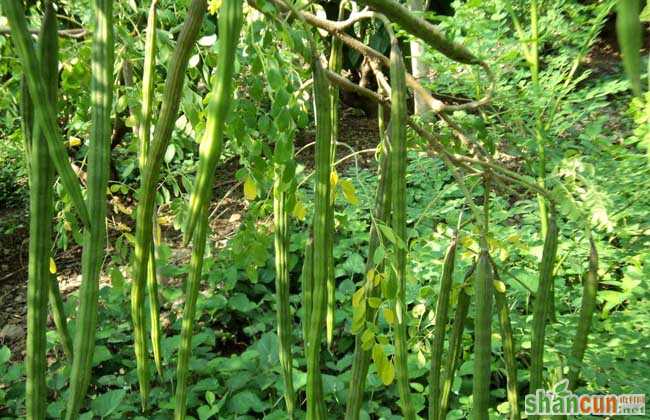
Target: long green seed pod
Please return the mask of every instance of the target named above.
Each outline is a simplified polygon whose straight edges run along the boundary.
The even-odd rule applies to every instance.
[[[313,279],[313,238],[309,237],[305,248],[305,252],[301,274],[301,282],[303,302],[303,320],[302,318],[303,339],[306,349],[309,338],[309,326],[311,317],[312,309]]]
[[[69,360],[73,360],[73,344],[71,336],[68,329],[67,320],[64,308],[63,302],[56,275],[52,274],[48,283],[48,298],[50,305],[52,317],[61,345],[66,356]]]
[[[355,338],[355,347],[353,359],[351,378],[345,417],[346,420],[358,420],[360,410],[362,406],[366,380],[371,358],[371,350],[364,351],[360,333]],[[388,180],[389,161],[384,151],[380,157],[377,192],[375,197],[374,212],[374,220],[386,223],[391,204],[389,191],[390,185]],[[364,271],[368,273],[375,265],[373,259],[374,254],[380,243],[379,238],[379,233],[376,227],[371,226],[368,248],[368,255]],[[379,107],[379,127],[383,150],[386,151],[386,142],[384,137],[383,116],[383,108]],[[366,305],[366,322],[373,322],[377,309]],[[368,297],[378,297],[379,288],[373,288]]]
[[[64,188],[74,204],[74,209],[86,227],[90,224],[88,210],[84,201],[78,179],[70,166],[64,144],[61,140],[60,132],[56,120],[56,111],[54,105],[48,98],[48,90],[41,71],[41,66],[38,59],[28,31],[22,2],[14,0],[1,0],[1,4],[10,26],[12,38],[17,53],[24,68],[27,84],[31,97],[42,99],[34,102],[34,120],[40,127],[47,140],[48,151]]]
[[[189,359],[191,352],[191,344],[194,328],[194,323],[196,312],[196,304],[201,277],[207,236],[208,224],[207,205],[200,215],[201,219],[195,234],[192,251],[189,275],[186,286],[186,298],[181,329],[181,338],[179,347],[177,371],[177,387],[175,395],[175,407],[174,418],[177,420],[186,418],[186,411],[188,388],[187,380],[189,373]]]
[[[313,90],[316,125],[316,148],[315,206],[313,226],[314,237],[313,252],[313,275],[312,308],[309,320],[309,337],[307,348],[307,418],[324,420],[325,404],[319,392],[322,388],[320,369],[320,347],[322,335],[322,326],[325,318],[326,290],[326,285],[328,274],[329,252],[327,248],[332,243],[328,239],[327,209],[329,205],[331,162],[331,116],[330,107],[329,86],[323,68],[314,50],[311,64],[313,75]]]
[[[74,354],[70,377],[70,394],[68,398],[66,416],[68,420],[77,418],[90,381],[92,361],[95,344],[95,335],[97,320],[97,306],[100,275],[106,247],[106,192],[108,185],[112,128],[111,121],[114,56],[113,23],[113,0],[93,0],[95,27],[93,34],[91,61],[92,76],[90,89],[92,105],[90,143],[88,155],[88,208],[93,217],[90,227],[83,232],[82,281],[79,294],[80,299],[74,345]]]
[[[441,420],[445,420],[449,405],[449,400],[457,366],[458,366],[458,360],[462,345],[462,338],[465,322],[468,314],[470,302],[470,297],[462,287],[459,292],[457,305],[454,317],[454,322],[451,329],[446,363],[445,364],[446,368],[444,378],[441,385],[439,410],[436,419]],[[465,275],[464,284],[472,276],[475,270],[476,264],[473,264]]]
[[[391,167],[390,171],[391,183],[392,213],[391,223],[394,234],[405,244],[407,243],[406,232],[406,125],[407,113],[405,71],[402,55],[396,37],[391,41],[390,66],[390,76],[392,85],[391,94],[391,146],[390,155]],[[405,295],[406,283],[406,249],[402,246],[395,245],[394,254],[395,258],[394,269],[390,271],[390,275],[395,276],[397,287],[397,294],[394,307],[397,320],[395,327],[395,351],[396,373],[402,412],[405,419],[410,420],[415,419],[415,414],[411,399],[408,376],[407,356],[408,352],[407,339],[407,315]]]
[[[476,304],[476,310],[474,319],[475,325],[475,332],[474,350],[475,356],[473,386],[473,396],[472,419],[477,420],[487,420],[488,416],[491,367],[491,329],[493,286],[493,273],[488,252],[482,249],[477,264],[474,284]]]
[[[34,106],[30,96],[26,77],[24,74],[21,78],[21,100],[20,104],[21,122],[24,140],[24,155],[27,172],[29,175],[31,170],[31,144],[33,136],[32,132],[34,123]]]
[[[145,319],[144,290],[146,282],[152,243],[153,226],[152,222],[156,189],[163,157],[169,143],[179,107],[186,70],[193,46],[197,38],[207,7],[205,0],[193,0],[189,8],[168,68],[161,110],[147,158],[147,164],[143,173],[138,195],[139,201],[136,226],[136,234],[133,278],[131,293],[131,311],[134,333],[134,343],[140,392],[143,408],[146,407],[149,389],[149,375],[146,356],[147,350],[144,317]]]
[[[327,258],[331,261],[328,264],[329,269],[327,281],[327,302],[326,325],[326,339],[328,347],[331,349],[333,338],[335,307],[335,294],[336,288],[334,274],[333,251],[333,244],[327,248],[330,252]],[[332,138],[331,143],[331,154],[330,159],[333,163],[336,155],[336,145],[338,140],[339,126],[339,90],[338,85],[332,84],[330,87],[331,134]],[[342,42],[339,38],[333,37],[328,66],[329,70],[337,74],[341,71],[342,65]],[[334,208],[335,194],[331,192],[327,216],[330,234],[329,237],[333,240],[334,224]],[[349,1],[341,1],[339,7],[338,20],[343,20],[345,16],[345,8]]]
[[[204,135],[200,146],[198,167],[194,189],[190,198],[189,215],[186,231],[186,242],[190,238],[195,227],[199,210],[210,200],[212,193],[212,184],[216,168],[223,144],[223,132],[226,119],[232,101],[233,79],[237,45],[243,20],[242,2],[233,0],[224,1],[219,12],[219,54],[217,60],[217,74],[213,86],[210,101],[208,105],[208,118]]]
[[[436,308],[436,320],[433,338],[431,344],[431,363],[429,375],[429,406],[428,410],[429,420],[435,420],[439,411],[440,395],[440,391],[441,365],[445,333],[448,320],[448,312],[453,276],[457,243],[456,237],[449,246],[446,253],[443,265],[443,270],[441,278],[440,287]]]
[[[579,320],[572,347],[571,356],[576,363],[571,365],[568,376],[570,389],[575,389],[578,379],[580,371],[580,367],[587,347],[588,337],[591,327],[593,315],[596,304],[596,297],[598,285],[598,255],[594,240],[590,235],[589,241],[590,243],[589,266],[583,285],[583,293]]]
[[[642,41],[642,26],[639,18],[640,12],[640,0],[617,0],[617,12],[616,27],[619,44],[621,49],[624,67],[626,73],[630,81],[632,91],[635,95],[640,97],[642,95],[640,78],[641,72],[641,61],[640,52]]]
[[[152,344],[152,349],[154,361],[158,375],[162,378],[162,359],[161,340],[160,309],[158,295],[158,286],[156,269],[155,247],[156,245],[154,240],[151,247],[147,271],[147,286],[149,301],[150,318],[151,326],[150,336]]]
[[[542,388],[544,343],[547,314],[547,303],[550,287],[553,280],[553,269],[557,251],[558,231],[556,220],[555,210],[551,208],[549,214],[549,220],[547,233],[544,244],[542,259],[540,266],[539,285],[535,297],[533,308],[533,319],[531,343],[530,389],[529,393],[534,393],[536,389]]]
[[[146,32],[143,76],[142,99],[140,121],[138,132],[139,140],[139,165],[142,174],[147,163],[147,155],[149,149],[155,74],[156,54],[157,8],[157,0],[153,0],[149,10]],[[162,377],[160,310],[158,295],[158,286],[155,256],[156,241],[152,237],[152,244],[150,248],[147,275],[147,285],[149,301],[151,329],[150,333],[154,360],[158,375]],[[151,220],[156,231],[155,215]]]
[[[53,180],[51,162],[42,128],[37,124],[31,133],[25,131],[26,141],[31,141],[30,150],[26,150],[31,161],[29,165],[30,195],[30,233],[28,266],[26,364],[26,419],[44,419],[46,412],[47,387],[45,382],[47,364],[46,357],[47,303],[47,292],[50,279],[49,265],[52,241],[53,189]],[[56,16],[51,3],[47,1],[40,37],[40,67],[43,71],[42,77],[46,84],[48,97],[42,99],[52,104],[56,104],[56,97],[58,78],[58,40]],[[26,103],[32,102],[27,95],[25,110],[32,107]],[[32,122],[25,115],[25,127]]]
[[[199,232],[207,231],[207,207],[211,197],[211,187],[215,170],[223,148],[223,134],[225,122],[228,116],[232,99],[234,66],[236,49],[243,20],[242,2],[238,0],[224,0],[219,12],[219,54],[217,64],[217,71],[207,109],[207,119],[206,128],[200,147],[200,158],[196,181],[190,202],[190,220],[186,234],[191,235],[196,223],[200,221]],[[179,363],[177,374],[178,379],[176,420],[185,418],[186,390],[187,373],[180,370],[187,370],[187,366],[183,366]],[[198,286],[188,290],[188,301],[196,301]],[[179,346],[191,349],[191,334],[184,336],[185,340]],[[183,321],[193,322],[194,315],[188,312]],[[196,240],[206,237],[204,233],[196,236]],[[198,220],[201,212],[206,212],[206,216]],[[197,284],[200,277],[200,271],[195,276]],[[196,242],[193,247],[198,248]],[[200,259],[204,258],[201,252]]]
[[[294,404],[295,399],[292,375],[292,357],[291,350],[292,326],[289,299],[289,293],[290,282],[288,264],[288,244],[289,240],[288,227],[288,212],[286,206],[287,197],[282,184],[283,172],[282,167],[275,170],[274,189],[273,193],[274,201],[274,233],[276,280],[276,309],[278,323],[277,327],[280,347],[280,359],[285,387],[284,396],[289,418],[293,418]]]
[[[452,385],[454,381],[456,370],[459,364],[458,359],[461,351],[462,341],[462,337],[464,330],[464,325],[469,311],[470,297],[465,291],[461,291],[459,295],[458,302],[454,319],[454,324],[452,325],[451,334],[449,345],[450,350],[448,354],[444,380],[441,387],[439,412],[437,418],[441,420],[445,419],[448,411]]]
[[[152,117],[152,109],[154,89],[156,59],[157,39],[156,33],[157,29],[157,4],[158,0],[152,0],[149,11],[147,23],[145,45],[142,86],[142,101],[140,113],[140,121],[138,133],[139,137],[139,163],[141,172],[146,165],[149,148]]]
[[[500,279],[495,263],[491,260],[494,275],[495,295],[495,304],[498,315],[500,328],[503,352],[503,356],[506,370],[507,384],[507,396],[510,407],[510,420],[519,420],[521,417],[519,410],[517,383],[517,368],[515,356],[515,345],[514,338],[507,301],[505,284]]]

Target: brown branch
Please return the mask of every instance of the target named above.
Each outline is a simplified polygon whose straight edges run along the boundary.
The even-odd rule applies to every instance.
[[[77,39],[86,37],[90,33],[86,29],[80,28],[75,29],[63,29],[58,31],[59,36]],[[0,27],[0,35],[10,35],[10,28],[6,27]],[[40,29],[29,29],[29,34],[40,34]]]
[[[465,47],[450,40],[436,27],[427,21],[415,15],[405,7],[399,3],[393,0],[362,0],[375,10],[385,15],[392,21],[399,24],[405,30],[423,41],[452,60],[467,64],[481,64],[482,61],[475,56]]]
[[[320,18],[307,12],[301,11],[299,18],[303,20],[307,23],[315,27],[326,31],[332,35],[338,38],[348,46],[361,54],[377,61],[387,68],[391,65],[389,58],[355,38],[342,31],[340,22],[332,21]],[[406,84],[412,91],[423,98],[426,104],[432,111],[437,113],[461,110],[475,109],[486,104],[490,101],[492,89],[494,81],[488,68],[488,76],[490,77],[491,87],[485,97],[479,100],[457,105],[448,105],[433,97],[430,92],[421,85],[410,73],[406,72]],[[291,13],[290,8],[281,0],[269,0],[283,12]],[[264,14],[254,0],[248,0],[249,4]],[[352,19],[355,16],[351,16],[348,20]]]

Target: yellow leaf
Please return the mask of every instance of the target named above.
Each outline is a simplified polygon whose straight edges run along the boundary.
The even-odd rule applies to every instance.
[[[57,272],[57,267],[55,262],[54,259],[50,257],[49,264],[49,270],[51,274],[56,274]]]
[[[376,273],[373,280],[373,287],[375,287],[379,285],[383,279],[384,279],[385,275],[384,273]]]
[[[385,319],[387,323],[391,325],[395,324],[396,320],[395,312],[390,308],[384,308],[383,310],[383,314]]]
[[[374,285],[375,270],[376,269],[372,268],[367,272],[367,278],[368,282],[373,283]]]
[[[393,364],[389,359],[382,364],[382,371],[380,372],[380,376],[383,384],[386,386],[390,385],[393,381],[395,377],[395,368]]]
[[[351,181],[347,179],[340,180],[340,183],[344,197],[348,203],[354,205],[358,205],[359,201],[356,192],[355,188]]]
[[[72,229],[71,225],[69,221],[65,220],[63,224],[65,230],[67,231],[71,231]]]
[[[208,13],[212,15],[215,15],[220,8],[222,4],[222,0],[210,0],[208,6]]]
[[[496,290],[500,293],[505,293],[506,289],[506,287],[504,283],[502,281],[498,280],[494,280],[493,283]]]
[[[361,287],[353,294],[352,301],[352,307],[356,307],[360,306],[365,296],[365,288]]]
[[[330,179],[331,187],[333,188],[337,185],[338,181],[338,175],[336,171],[335,170],[332,170],[331,174],[330,172]]]
[[[248,176],[245,180],[244,185],[244,195],[246,199],[246,200],[250,201],[254,200],[257,196],[258,195],[258,191],[257,186],[255,182],[252,178]]]
[[[69,139],[68,143],[68,147],[73,147],[78,146],[81,144],[81,140],[78,138],[73,136]]]
[[[366,305],[360,305],[353,308],[353,318],[352,322],[351,331],[355,335],[362,331],[365,326]]]
[[[369,297],[368,300],[368,305],[372,308],[378,308],[381,304],[382,302],[380,298],[376,297]]]
[[[306,209],[303,203],[297,200],[294,206],[293,212],[292,212],[294,217],[301,221],[304,221],[306,214]]]

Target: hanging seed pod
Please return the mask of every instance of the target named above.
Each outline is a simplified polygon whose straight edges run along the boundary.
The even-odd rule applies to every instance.
[[[85,230],[83,235],[82,278],[79,294],[79,306],[74,345],[74,354],[70,377],[70,392],[67,406],[66,419],[70,420],[78,417],[90,380],[97,321],[97,306],[100,274],[106,248],[106,191],[108,187],[112,126],[111,121],[114,54],[113,31],[113,0],[94,0],[95,24],[91,56],[92,77],[90,87],[92,108],[91,115],[92,124],[88,157],[88,210],[93,216],[89,229]]]
[[[318,57],[314,51],[312,61],[314,106],[316,123],[316,147],[315,206],[313,228],[313,279],[311,313],[309,324],[307,350],[307,419],[325,419],[325,406],[322,396],[322,386],[320,370],[320,346],[322,335],[322,326],[325,317],[326,295],[326,286],[329,269],[328,247],[332,244],[327,222],[327,210],[329,206],[331,163],[331,117],[329,87],[324,71]]]
[[[198,168],[194,188],[190,200],[190,213],[186,229],[186,243],[190,239],[196,224],[198,213],[205,203],[209,203],[212,193],[212,184],[217,164],[223,148],[223,133],[226,119],[229,112],[233,94],[233,80],[236,52],[243,20],[242,1],[223,1],[219,14],[219,54],[217,60],[217,71],[208,105],[208,118],[204,135],[200,145]]]
[[[449,342],[449,350],[447,354],[446,368],[444,378],[441,385],[439,410],[436,414],[436,419],[445,420],[449,405],[449,400],[456,370],[459,364],[458,359],[461,352],[462,344],[462,337],[464,329],[464,325],[468,315],[470,302],[470,297],[462,288],[459,293],[453,324],[451,330]],[[473,265],[469,275],[465,276],[467,280],[471,275],[475,266]]]
[[[183,316],[181,328],[181,336],[178,355],[177,374],[177,386],[175,396],[175,405],[174,418],[177,420],[186,419],[186,410],[188,389],[187,380],[189,373],[189,359],[191,352],[191,342],[194,330],[194,321],[196,313],[196,304],[202,271],[203,262],[207,237],[208,224],[207,217],[207,206],[201,213],[198,225],[193,242],[192,253],[190,263],[190,269],[185,291],[186,299],[183,311]]]
[[[456,237],[449,246],[446,253],[443,265],[443,270],[440,283],[440,291],[438,297],[435,314],[436,320],[433,338],[431,344],[431,363],[429,375],[429,388],[430,386],[428,415],[430,420],[435,420],[436,416],[439,411],[440,395],[440,391],[441,365],[445,333],[448,320],[448,312],[453,276],[457,243]]]
[[[571,351],[571,358],[577,362],[577,365],[571,365],[568,376],[570,389],[575,389],[580,373],[580,365],[584,357],[596,304],[596,297],[598,286],[598,255],[594,240],[590,235],[589,239],[590,249],[588,271],[585,277],[583,288],[583,293],[579,320]]]
[[[291,346],[292,342],[292,331],[291,310],[289,301],[290,289],[290,280],[288,262],[288,249],[289,241],[288,222],[287,193],[283,182],[285,170],[290,170],[284,165],[277,164],[274,173],[273,205],[274,211],[274,236],[276,281],[276,310],[278,323],[277,328],[279,340],[279,357],[283,375],[285,389],[284,396],[289,419],[293,418],[295,395],[293,385],[293,374]]]
[[[152,0],[150,7],[147,22],[143,71],[142,101],[140,114],[140,123],[138,128],[139,146],[139,162],[141,174],[145,170],[149,148],[155,75],[156,55],[157,7],[157,0]],[[149,301],[151,329],[150,333],[154,360],[158,374],[162,379],[162,361],[160,315],[160,305],[158,297],[158,286],[156,265],[155,236],[153,232],[147,272],[147,286]],[[157,230],[155,215],[152,219],[153,231]]]
[[[193,249],[199,251],[191,268],[192,286],[188,286],[186,310],[183,317],[184,333],[179,347],[186,352],[181,364],[180,357],[177,372],[177,384],[175,418],[179,420],[185,418],[187,394],[187,363],[191,347],[192,327],[199,284],[208,222],[207,209],[211,196],[211,186],[216,168],[223,146],[223,134],[225,122],[228,116],[233,93],[233,78],[236,49],[243,20],[242,2],[238,0],[224,0],[219,12],[219,52],[216,75],[207,109],[208,114],[205,133],[200,146],[200,158],[196,181],[190,204],[190,219],[187,234],[192,235],[194,227],[198,225],[197,235],[194,239]]]
[[[551,208],[549,214],[549,220],[547,233],[544,244],[542,258],[540,265],[539,285],[535,297],[533,308],[533,319],[531,343],[530,389],[529,392],[534,393],[536,389],[542,388],[544,342],[546,321],[547,317],[547,303],[550,287],[553,280],[553,270],[557,251],[558,231],[556,220],[555,210]]]
[[[515,355],[515,347],[514,336],[511,324],[505,285],[501,280],[493,260],[491,258],[491,264],[494,275],[494,288],[495,304],[498,315],[502,342],[504,363],[505,363],[507,382],[507,396],[510,407],[510,420],[518,420],[521,418],[519,410],[518,393],[517,385],[518,381],[517,376],[517,369]]]
[[[180,101],[187,65],[207,8],[206,0],[192,0],[168,67],[167,78],[165,85],[162,105],[146,161],[146,167],[142,174],[141,184],[138,193],[139,202],[137,214],[133,277],[131,292],[131,313],[133,324],[134,345],[142,406],[145,409],[149,391],[149,374],[147,364],[147,354],[144,295],[153,237],[153,212],[155,205],[156,186],[163,158],[171,137]]]
[[[353,358],[352,371],[345,418],[347,420],[358,420],[361,407],[363,403],[363,397],[368,370],[370,365],[371,355],[371,350],[364,350],[360,333],[355,336],[355,348]],[[389,190],[390,186],[388,178],[389,162],[385,152],[387,148],[387,140],[384,135],[385,131],[383,118],[384,110],[380,105],[378,116],[380,136],[383,152],[380,157],[377,192],[375,197],[374,212],[374,219],[379,222],[386,223],[389,215],[391,206]],[[380,243],[379,238],[380,234],[375,226],[371,226],[368,248],[368,255],[365,267],[366,274],[375,267],[373,257]],[[366,310],[366,322],[372,322],[378,310],[367,305]],[[377,286],[371,290],[369,297],[378,297],[380,291]]]
[[[640,0],[617,0],[617,7],[616,29],[623,60],[624,69],[630,81],[631,88],[634,94],[639,97],[642,95],[641,84],[641,62],[642,26],[640,20]]]
[[[407,114],[405,68],[401,52],[396,38],[391,41],[390,66],[390,74],[392,86],[391,93],[391,148],[390,153],[391,168],[392,228],[395,235],[401,240],[402,246],[395,243],[394,253],[395,257],[394,270],[390,270],[390,275],[395,277],[397,288],[397,294],[394,307],[397,320],[395,327],[395,354],[397,379],[402,411],[405,419],[410,420],[415,418],[415,413],[412,404],[409,386],[407,360],[407,314],[405,297],[406,281],[406,250],[403,244],[407,243],[406,232],[406,122]]]
[[[306,243],[305,252],[301,274],[301,282],[303,302],[303,320],[302,318],[303,339],[305,344],[305,348],[307,347],[309,339],[309,322],[311,318],[312,308],[313,282],[313,239],[311,236]]]
[[[476,420],[488,420],[490,379],[491,373],[491,333],[493,286],[493,273],[488,252],[482,248],[477,264],[474,284],[476,304],[476,310],[474,318],[475,330],[474,351],[475,355],[473,385],[473,397],[472,418]]]
[[[30,187],[29,191],[30,203],[30,230],[27,296],[27,329],[25,366],[26,370],[26,418],[31,419],[44,419],[46,412],[47,386],[45,381],[47,364],[46,355],[47,303],[47,293],[51,282],[50,273],[50,250],[52,245],[53,181],[52,165],[42,127],[37,124],[31,128],[33,123],[30,111],[34,108],[29,93],[24,89],[23,96],[24,123],[26,143],[30,143],[26,149],[26,154],[30,161],[28,165]],[[58,40],[56,16],[51,3],[47,1],[41,30],[39,51],[42,74],[47,90],[47,101],[54,106],[56,102],[58,78]]]
[[[50,305],[52,317],[58,336],[64,352],[67,358],[72,362],[73,356],[73,342],[68,329],[67,320],[64,308],[63,301],[56,276],[57,275],[51,274],[49,283],[48,284],[48,298]]]
[[[333,338],[335,307],[336,296],[335,295],[336,287],[334,275],[333,244],[328,246],[329,253],[328,257],[329,261],[328,265],[329,269],[327,281],[327,302],[326,325],[326,338],[327,346],[331,349]],[[331,135],[331,145],[330,162],[335,160],[339,129],[339,90],[338,85],[332,84],[330,88]],[[332,43],[329,62],[328,64],[329,70],[337,74],[341,72],[343,58],[342,53],[342,41],[336,37],[332,37]],[[333,191],[330,195],[327,218],[328,230],[331,232],[329,236],[333,241],[333,232],[335,231],[334,220],[334,207],[335,195]],[[345,19],[345,8],[349,2],[345,0],[340,2],[339,6],[338,21]]]

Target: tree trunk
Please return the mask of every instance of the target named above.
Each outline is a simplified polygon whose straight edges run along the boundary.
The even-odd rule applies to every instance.
[[[427,76],[428,69],[426,65],[422,60],[422,56],[424,51],[424,47],[422,43],[418,41],[410,41],[412,75],[418,82],[422,82]],[[414,94],[414,115],[421,115],[426,112],[428,108],[424,99],[417,93]],[[427,0],[409,0],[408,4],[411,10],[415,12],[424,11],[428,2]]]

